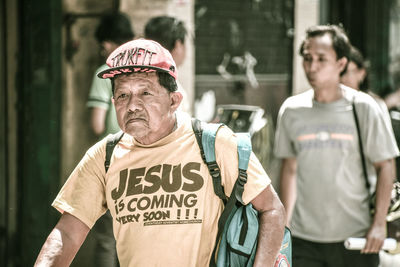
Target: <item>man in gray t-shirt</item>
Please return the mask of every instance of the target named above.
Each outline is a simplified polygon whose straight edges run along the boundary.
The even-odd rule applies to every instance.
[[[281,198],[287,210],[288,219],[293,235],[293,263],[295,267],[310,266],[378,266],[379,260],[378,253],[386,236],[386,225],[385,216],[388,208],[392,183],[394,178],[394,159],[399,153],[391,128],[385,120],[382,112],[376,102],[368,95],[340,84],[340,76],[346,68],[350,44],[343,30],[336,26],[316,26],[309,29],[305,41],[301,44],[300,53],[303,57],[303,67],[312,89],[287,99],[282,106],[278,118],[275,147],[275,156],[282,158],[281,181]],[[356,127],[352,109],[352,101],[354,101],[359,119],[369,178],[374,189],[376,184],[377,191],[376,214],[370,219],[368,201],[369,196],[363,174]],[[344,250],[343,241],[349,237],[367,237],[367,245],[361,252]]]

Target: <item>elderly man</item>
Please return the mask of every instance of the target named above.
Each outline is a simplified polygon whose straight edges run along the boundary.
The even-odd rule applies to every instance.
[[[90,149],[68,179],[53,204],[63,215],[47,239],[36,261],[36,266],[66,266],[70,264],[92,226],[108,208],[113,218],[113,229],[117,244],[117,251],[121,266],[208,266],[210,261],[217,233],[217,222],[223,208],[223,202],[214,194],[211,176],[202,160],[192,127],[190,117],[176,112],[183,96],[176,89],[176,66],[169,52],[154,41],[141,39],[125,43],[112,53],[107,60],[108,69],[99,73],[100,78],[111,78],[113,87],[113,99],[119,124],[124,134],[115,148],[108,171],[104,167],[106,139],[102,140]],[[285,217],[283,207],[271,185],[270,180],[253,154],[249,162],[248,178],[243,195],[244,203],[251,203],[259,211],[260,231],[257,253],[254,266],[272,266],[281,245]],[[238,171],[236,137],[226,126],[218,131],[216,141],[216,152],[217,162],[221,168],[222,183],[226,196],[231,193]]]

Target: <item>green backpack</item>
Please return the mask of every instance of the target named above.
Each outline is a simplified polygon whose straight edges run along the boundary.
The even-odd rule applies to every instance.
[[[258,217],[258,213],[251,204],[244,205],[242,198],[242,194],[244,189],[244,185],[247,181],[247,170],[250,156],[252,149],[249,133],[236,133],[237,140],[239,176],[236,181],[229,199],[225,196],[221,182],[221,177],[215,154],[215,143],[216,133],[223,124],[202,123],[198,120],[192,119],[192,125],[202,156],[203,161],[207,164],[210,173],[213,179],[213,185],[215,194],[223,200],[225,207],[218,222],[218,230],[216,242],[211,259],[210,266],[226,267],[227,266],[237,267],[242,266],[253,266],[257,247],[258,233],[259,226]],[[278,267],[291,266],[291,232],[286,226],[284,236],[279,254],[274,265]]]
[[[196,119],[192,119],[192,125],[200,150],[202,158],[206,164],[213,180],[213,186],[215,194],[224,202],[225,207],[218,221],[218,231],[216,241],[216,245],[213,251],[210,266],[226,267],[227,266],[237,267],[248,266],[253,266],[257,246],[258,230],[258,212],[253,208],[251,204],[243,205],[242,194],[244,189],[244,185],[247,181],[247,171],[250,155],[252,151],[250,137],[248,133],[236,133],[238,142],[239,172],[239,176],[236,181],[230,197],[225,196],[221,181],[221,176],[219,168],[216,162],[215,149],[215,143],[216,133],[223,124],[203,123]],[[291,266],[291,236],[289,228],[285,228],[284,238],[282,242],[281,249],[274,266],[278,267]],[[107,173],[110,164],[111,156],[114,148],[123,136],[123,132],[119,132],[108,137],[106,148],[105,169]]]

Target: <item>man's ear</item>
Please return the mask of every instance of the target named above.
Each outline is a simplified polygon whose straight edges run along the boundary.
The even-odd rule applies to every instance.
[[[179,106],[183,98],[183,95],[179,92],[175,91],[177,92],[172,92],[171,95],[171,108],[173,111],[177,110],[177,109]]]
[[[361,82],[364,81],[365,77],[366,79],[367,73],[366,69],[362,68],[364,69],[360,69],[360,74],[361,78],[360,76]]]
[[[340,72],[343,72],[347,65],[348,61],[349,60],[345,57],[343,57],[339,59],[338,62],[340,68]]]

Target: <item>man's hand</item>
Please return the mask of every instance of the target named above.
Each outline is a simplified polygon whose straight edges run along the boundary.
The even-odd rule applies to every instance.
[[[390,202],[390,197],[394,179],[395,175],[394,159],[389,159],[384,161],[373,163],[378,177],[377,182],[376,193],[375,212],[372,225],[367,233],[366,238],[367,240],[365,248],[360,253],[378,253],[381,248],[382,248],[384,240],[386,237],[386,217],[388,209]]]
[[[379,253],[379,252],[383,245],[384,240],[386,237],[386,224],[384,223],[382,224],[374,223],[369,230],[366,237],[367,241],[365,246],[363,250],[361,250],[361,253]]]

